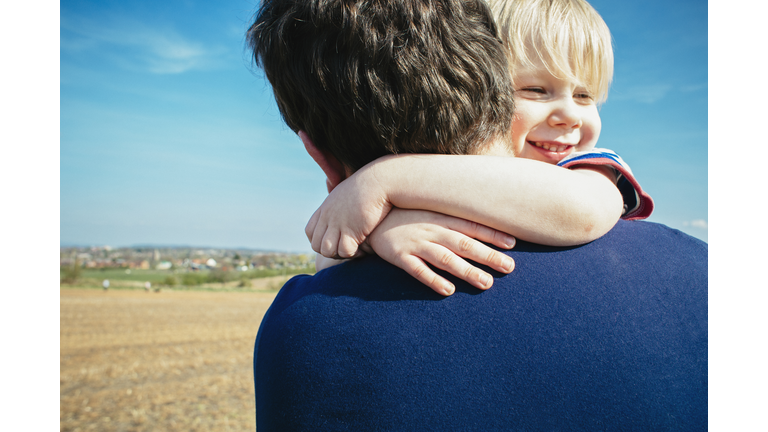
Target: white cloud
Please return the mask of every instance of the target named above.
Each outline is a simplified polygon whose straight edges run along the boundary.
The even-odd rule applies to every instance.
[[[62,15],[61,20],[62,35],[61,46],[63,50],[78,51],[96,51],[121,66],[130,69],[136,69],[159,74],[180,73],[195,69],[205,69],[213,67],[219,62],[219,57],[226,51],[221,48],[212,47],[187,39],[169,27],[150,27],[143,23],[124,18],[107,18],[95,21],[82,18]],[[117,47],[120,52],[115,52]]]
[[[702,229],[707,231],[708,227],[708,222],[702,219],[695,219],[691,221],[687,221],[683,222],[683,226]]]

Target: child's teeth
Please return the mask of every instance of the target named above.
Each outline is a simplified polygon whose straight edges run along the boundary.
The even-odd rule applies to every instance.
[[[558,152],[562,152],[566,150],[568,146],[566,145],[558,146],[552,145],[545,143],[533,142],[534,145],[540,148],[542,148],[548,151]]]

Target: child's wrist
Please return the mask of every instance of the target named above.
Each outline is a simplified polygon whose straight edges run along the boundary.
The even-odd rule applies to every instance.
[[[397,155],[388,155],[379,158],[368,164],[359,170],[361,183],[361,187],[365,187],[367,190],[375,193],[378,199],[382,200],[385,204],[392,205],[392,194],[396,187],[397,176],[391,175],[397,171]]]

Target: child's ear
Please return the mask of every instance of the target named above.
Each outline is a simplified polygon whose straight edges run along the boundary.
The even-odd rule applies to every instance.
[[[304,131],[299,131],[298,134],[304,145],[306,150],[313,159],[321,168],[327,177],[326,184],[329,194],[340,182],[347,178],[347,169],[331,154],[321,150],[316,147],[311,139]]]

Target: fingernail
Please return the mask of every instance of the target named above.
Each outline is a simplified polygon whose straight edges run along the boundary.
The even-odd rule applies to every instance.
[[[452,284],[448,282],[446,282],[443,284],[446,295],[452,295],[455,291],[455,286]]]
[[[488,275],[483,273],[480,277],[480,281],[483,287],[485,288],[489,288],[492,284],[492,278]]]
[[[505,247],[510,248],[511,248],[515,245],[516,241],[516,240],[514,237],[508,236],[504,239],[504,243]]]
[[[506,273],[511,272],[514,267],[514,262],[515,261],[510,258],[507,258],[503,259],[501,264],[503,271],[508,272]]]

